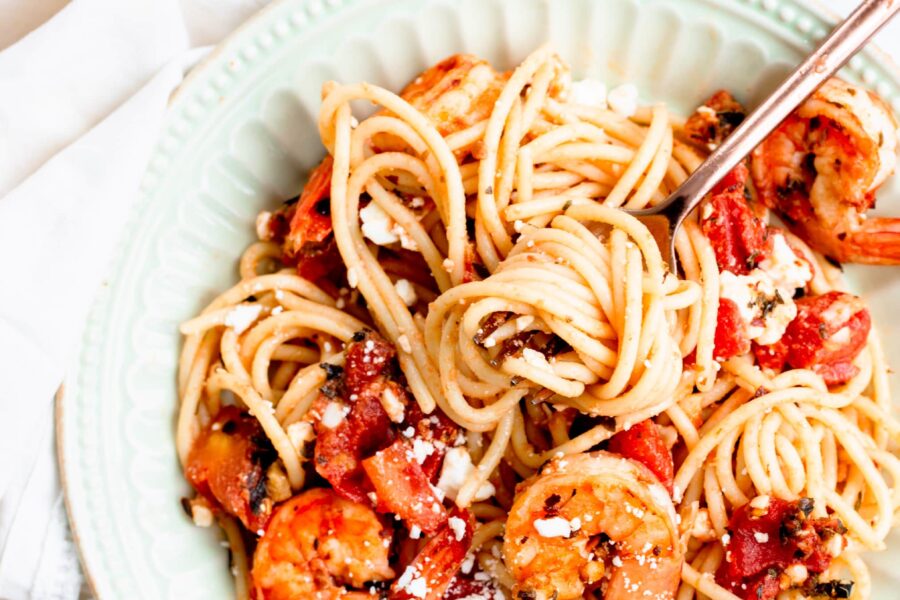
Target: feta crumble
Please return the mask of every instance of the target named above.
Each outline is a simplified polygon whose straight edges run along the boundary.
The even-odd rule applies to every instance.
[[[568,520],[561,517],[552,517],[548,519],[535,519],[534,524],[535,528],[539,535],[549,538],[556,537],[569,537],[572,532],[571,524]]]
[[[241,334],[253,324],[258,319],[263,307],[261,304],[239,304],[226,314],[224,322],[225,326],[232,328],[237,334]]]
[[[453,447],[446,453],[437,487],[443,491],[446,496],[454,500],[467,479],[474,473],[475,469],[468,451],[465,447]],[[496,488],[487,480],[477,491],[474,498],[475,501],[483,501],[493,496]]]
[[[607,102],[607,90],[606,86],[603,82],[592,79],[585,79],[573,82],[570,90],[568,99],[571,103],[601,108],[606,108]]]
[[[464,537],[466,532],[466,528],[467,524],[464,520],[458,517],[449,517],[448,524],[451,530],[452,530],[457,541],[461,541]]]
[[[350,407],[338,402],[329,402],[324,411],[320,421],[322,425],[330,429],[337,427],[342,422],[344,418],[350,411]]]
[[[415,290],[411,283],[406,279],[400,279],[395,282],[394,287],[398,295],[407,307],[413,306],[416,302],[418,298]]]

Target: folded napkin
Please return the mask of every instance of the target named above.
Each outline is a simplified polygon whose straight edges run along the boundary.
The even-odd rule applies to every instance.
[[[42,26],[0,54],[0,302],[0,596],[3,600],[76,598],[82,581],[65,521],[53,448],[53,395],[61,382],[80,328],[117,242],[166,111],[169,96],[192,66],[218,41],[267,2],[251,0],[75,0]]]

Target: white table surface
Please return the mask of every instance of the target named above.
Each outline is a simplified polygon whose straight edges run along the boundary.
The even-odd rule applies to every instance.
[[[67,4],[70,0],[0,0],[0,51],[14,43],[39,26]],[[888,53],[899,66],[900,64],[900,18],[885,27],[877,36],[875,42],[880,48]],[[848,14],[857,5],[857,0],[811,0],[819,3],[825,9],[842,16]],[[82,599],[90,598],[85,589]],[[88,0],[71,0],[75,2]],[[130,0],[120,0],[125,3]]]

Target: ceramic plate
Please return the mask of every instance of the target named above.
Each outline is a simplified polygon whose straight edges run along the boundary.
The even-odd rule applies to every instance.
[[[830,27],[820,9],[792,0],[617,0],[613,1],[473,0],[459,2],[399,0],[281,0],[274,3],[227,40],[178,93],[143,181],[141,195],[87,323],[60,410],[60,451],[71,518],[86,571],[100,599],[225,599],[233,596],[226,556],[215,530],[195,528],[184,515],[178,500],[189,492],[176,461],[173,438],[176,403],[176,362],[180,345],[178,326],[237,280],[236,259],[253,238],[255,213],[296,194],[303,175],[323,154],[315,126],[322,82],[367,80],[397,91],[421,70],[454,52],[474,52],[504,69],[513,66],[541,42],[550,40],[578,77],[592,76],[613,84],[635,82],[645,100],[661,99],[685,113],[718,88],[726,88],[753,106]],[[891,317],[891,298],[900,297],[900,270],[848,268],[855,287],[866,295],[894,363],[900,363],[900,320]],[[852,60],[843,76],[866,83],[900,111],[900,86],[892,67],[869,52]],[[878,599],[895,598],[900,549],[896,536],[890,552],[871,557]],[[894,184],[882,197],[900,196],[900,186]]]

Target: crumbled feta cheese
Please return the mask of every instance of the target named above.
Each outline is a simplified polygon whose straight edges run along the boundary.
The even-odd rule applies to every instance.
[[[332,429],[338,426],[343,420],[350,410],[350,406],[346,406],[339,402],[330,402],[326,407],[321,418],[321,424],[326,427]]]
[[[615,112],[624,117],[631,117],[637,112],[638,104],[638,90],[633,84],[627,83],[617,86],[608,92],[607,99],[610,108]]]
[[[561,517],[554,517],[547,519],[535,519],[534,524],[535,528],[539,535],[550,538],[553,537],[569,537],[572,532],[571,525],[569,521]]]
[[[382,405],[392,422],[399,423],[403,421],[405,417],[405,406],[391,386],[384,387],[380,400]]]
[[[394,287],[398,295],[407,307],[412,306],[417,302],[417,295],[415,290],[411,283],[406,279],[400,279],[395,282]]]
[[[607,100],[607,90],[606,86],[603,82],[592,79],[584,79],[572,83],[568,99],[570,103],[602,108],[606,108]]]
[[[394,230],[396,224],[393,220],[376,202],[372,201],[365,207],[359,211],[361,222],[361,230],[363,235],[378,245],[386,245],[398,242],[400,239]]]
[[[453,447],[446,453],[437,487],[442,490],[447,497],[455,499],[459,491],[466,481],[475,471],[470,455],[465,447]],[[474,500],[479,501],[485,500],[493,496],[496,488],[487,480],[478,490],[475,495]]]
[[[449,258],[446,258],[442,263],[442,267],[443,267],[445,271],[449,272],[453,270],[455,266],[455,265],[454,261]]]
[[[754,539],[759,543],[767,543],[769,540],[769,535],[766,533],[758,532],[754,532]]]
[[[840,345],[849,344],[851,340],[851,335],[849,327],[845,326],[830,336],[829,341]]]
[[[533,315],[523,315],[516,318],[515,321],[516,331],[520,333],[526,330],[535,320]]]
[[[413,454],[415,459],[418,464],[424,464],[425,460],[435,452],[435,448],[432,442],[417,438],[413,440]]]
[[[789,578],[790,582],[795,586],[799,585],[805,582],[808,577],[808,571],[805,565],[798,563],[788,566],[784,571],[785,575]]]
[[[419,526],[412,525],[409,531],[410,539],[420,539],[422,532]]]
[[[225,326],[232,328],[237,334],[241,334],[257,320],[263,308],[261,304],[239,304],[226,314],[224,322]]]
[[[352,288],[356,288],[358,284],[358,275],[355,268],[351,267],[347,269],[347,279],[348,285]],[[342,298],[338,300],[344,300]]]
[[[211,527],[214,521],[213,512],[206,506],[197,502],[191,503],[191,509],[192,519],[195,525],[201,527]]]
[[[461,541],[465,536],[467,524],[464,520],[458,517],[450,517],[448,520],[448,524],[451,530],[452,530],[457,541]]]
[[[789,245],[783,234],[774,234],[771,254],[765,257],[758,266],[770,276],[774,284],[778,289],[788,292],[787,296],[793,296],[793,291],[797,288],[804,287],[812,278],[812,273],[809,264],[798,256]]]
[[[767,345],[777,342],[783,335],[788,324],[796,317],[797,309],[791,297],[793,292],[777,288],[769,274],[758,268],[753,270],[747,275],[735,275],[727,270],[720,273],[720,297],[729,299],[735,303],[745,327],[748,339],[755,340],[760,344]]]

